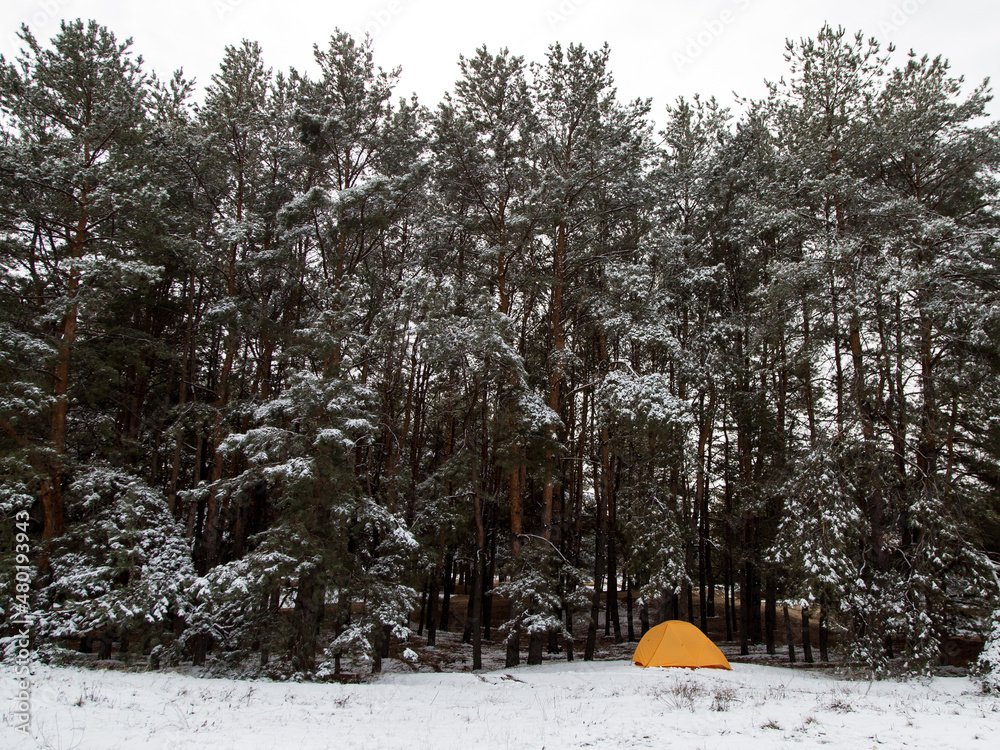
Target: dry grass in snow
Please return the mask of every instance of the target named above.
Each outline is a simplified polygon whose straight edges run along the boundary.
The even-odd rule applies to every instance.
[[[8,726],[9,707],[0,732],[0,747],[81,749],[138,748],[190,749],[311,748],[597,748],[610,747],[737,748],[825,747],[838,748],[996,748],[1000,739],[1000,700],[981,695],[967,677],[939,677],[926,682],[852,682],[821,672],[736,663],[733,671],[643,669],[618,661],[584,663],[549,662],[541,666],[478,673],[389,673],[363,684],[293,683],[207,679],[183,673],[98,671],[38,666],[32,681],[33,738],[25,738]],[[12,695],[14,682],[10,666],[0,667],[0,694]]]

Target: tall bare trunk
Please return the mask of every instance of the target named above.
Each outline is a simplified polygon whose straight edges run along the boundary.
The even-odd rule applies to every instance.
[[[563,357],[566,346],[562,315],[565,269],[566,241],[566,227],[564,222],[560,222],[557,228],[557,236],[553,264],[553,272],[554,280],[551,301],[551,317],[552,349],[549,370],[549,394],[548,405],[556,414],[560,414],[560,388],[563,377]],[[555,466],[556,456],[553,450],[546,450],[546,458],[549,465],[549,474],[543,488],[542,533],[546,540],[551,540],[552,529],[553,493],[558,480],[559,472]],[[550,435],[554,442],[556,436]]]
[[[70,269],[66,290],[66,309],[61,320],[52,389],[53,404],[51,414],[51,440],[55,453],[49,464],[49,469],[41,484],[41,499],[44,512],[43,541],[48,542],[62,535],[64,527],[64,508],[62,494],[63,457],[66,451],[67,422],[71,356],[77,333],[79,305],[78,300],[80,280],[79,270],[74,266]],[[70,257],[74,260],[81,258],[86,248],[89,217],[89,188],[85,186],[79,199],[80,214],[69,244]]]
[[[810,618],[810,614],[807,607],[803,607],[801,611],[802,621],[803,657],[804,663],[813,663],[813,659],[811,643]]]
[[[318,571],[312,570],[300,576],[293,614],[294,640],[292,657],[293,667],[299,672],[312,672],[315,668],[316,649],[318,630],[322,620],[325,595],[325,587],[320,583]]]
[[[707,566],[710,565],[708,539],[709,526],[708,522],[707,447],[711,440],[714,423],[714,412],[716,392],[714,387],[710,382],[707,405],[703,403],[697,448],[696,463],[696,495],[695,500],[698,511],[698,558],[700,605],[700,623],[702,631],[707,633],[710,597],[714,597],[714,591],[709,591]]]
[[[789,606],[786,602],[783,606],[783,616],[785,628],[786,640],[788,651],[788,659],[789,663],[795,663],[796,659],[794,643],[794,633],[791,622],[789,610]]]
[[[195,277],[193,273],[189,276],[187,294],[188,298],[184,348],[178,382],[178,406],[177,410],[179,417],[183,419],[190,388],[191,369],[192,361],[194,357],[193,348],[195,293]],[[177,495],[179,483],[183,441],[183,427],[178,423],[175,427],[174,445],[168,494],[168,507],[175,518],[180,518],[180,509],[177,504]]]
[[[472,585],[469,591],[472,604],[471,620],[470,624],[473,650],[473,670],[482,669],[482,606],[486,549],[481,496],[477,488],[474,494],[474,517],[476,529],[476,548],[472,568]]]
[[[597,525],[595,537],[595,568],[594,585],[592,593],[590,618],[585,646],[584,661],[592,661],[595,656],[597,630],[599,617],[602,586],[605,573],[605,543],[607,532],[607,496],[611,490],[611,460],[608,442],[610,438],[607,428],[601,428],[601,454],[600,469],[595,464],[595,492],[597,509]]]

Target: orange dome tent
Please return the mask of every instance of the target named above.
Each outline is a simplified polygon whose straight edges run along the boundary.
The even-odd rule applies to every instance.
[[[650,629],[641,639],[632,658],[633,663],[646,667],[674,667],[731,669],[725,656],[699,629],[690,623],[678,620],[668,620]]]

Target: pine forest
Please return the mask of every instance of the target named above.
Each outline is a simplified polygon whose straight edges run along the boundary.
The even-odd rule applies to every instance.
[[[38,649],[127,653],[146,663],[210,665],[227,673],[319,677],[374,670],[408,642],[431,645],[456,620],[476,670],[490,648],[508,665],[599,657],[606,644],[632,641],[664,618],[687,620],[747,653],[798,643],[800,659],[829,661],[831,649],[872,675],[926,674],[996,626],[1000,522],[1000,125],[988,117],[989,82],[966,82],[943,58],[902,51],[831,25],[787,45],[785,71],[760,100],[679,99],[655,112],[650,100],[622,101],[616,90],[608,49],[553,45],[540,62],[483,46],[457,62],[454,87],[434,104],[398,92],[399,71],[377,67],[371,43],[338,31],[315,49],[312,70],[275,72],[254,41],[225,48],[218,72],[199,89],[180,72],[165,78],[147,69],[137,50],[94,21],[64,22],[49,42],[22,28],[22,53],[0,65],[0,636],[28,620]]]

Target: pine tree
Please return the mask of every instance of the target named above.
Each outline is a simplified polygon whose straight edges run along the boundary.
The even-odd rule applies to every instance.
[[[318,631],[328,597],[335,602],[334,640],[328,648],[331,659],[352,648],[362,652],[378,667],[387,630],[404,627],[414,593],[401,574],[415,545],[398,508],[386,508],[371,492],[364,459],[379,434],[379,389],[368,382],[367,359],[379,350],[380,337],[396,333],[381,313],[388,306],[374,262],[396,237],[396,228],[406,221],[407,200],[420,176],[420,165],[392,174],[392,151],[417,134],[412,131],[395,132],[407,103],[395,115],[389,101],[394,75],[375,70],[370,46],[339,32],[331,38],[329,50],[315,49],[322,80],[296,77],[297,127],[307,151],[304,189],[281,208],[279,215],[286,240],[304,248],[306,294],[314,302],[302,316],[286,374],[286,387],[253,410],[249,430],[226,438],[225,452],[237,451],[247,462],[247,471],[234,478],[229,491],[263,480],[267,485],[280,521],[265,533],[282,535],[293,548],[295,599],[293,663],[297,670],[311,671],[315,664]],[[348,617],[352,601],[364,603],[361,614]]]
[[[976,126],[989,98],[985,82],[961,100],[961,80],[950,77],[948,63],[941,58],[917,57],[912,51],[905,67],[894,70],[878,102],[880,178],[889,191],[884,209],[886,265],[895,269],[898,355],[919,372],[919,394],[899,422],[914,467],[900,496],[902,575],[907,587],[904,621],[912,668],[925,670],[940,657],[949,622],[957,613],[957,602],[990,587],[989,565],[978,550],[978,541],[969,539],[964,520],[975,507],[978,492],[954,472],[957,416],[965,407],[967,355],[951,356],[949,342],[974,336],[975,322],[983,320],[983,312],[965,278],[988,252],[983,235],[995,220],[987,206],[999,195],[996,177],[999,156],[997,126]],[[910,401],[905,388],[896,387],[895,400]]]
[[[523,539],[522,474],[527,470],[526,447],[518,426],[526,420],[521,408],[534,400],[523,371],[523,344],[517,344],[513,320],[518,297],[525,294],[526,256],[537,238],[538,208],[533,204],[537,181],[534,153],[537,125],[522,58],[512,55],[505,49],[494,55],[483,46],[470,59],[460,58],[462,78],[456,82],[454,98],[447,94],[434,119],[432,145],[436,154],[438,206],[446,222],[441,232],[443,242],[457,245],[459,274],[467,284],[489,289],[495,300],[495,310],[504,321],[500,327],[505,343],[503,356],[492,355],[492,365],[507,370],[507,383],[498,389],[498,403],[508,412],[505,419],[495,423],[495,435],[483,434],[482,440],[495,442],[491,456],[500,448],[510,455],[495,470],[507,473],[506,491],[509,508],[512,563],[518,566]],[[520,622],[509,622],[508,666],[517,662]],[[483,563],[477,519],[476,561]],[[492,426],[485,420],[480,427],[485,431]],[[493,314],[483,310],[479,314],[492,319]]]
[[[534,67],[533,91],[540,125],[538,160],[541,171],[540,196],[549,219],[545,234],[548,311],[545,332],[547,346],[543,360],[547,377],[545,388],[548,407],[563,420],[570,407],[570,379],[599,382],[615,355],[599,326],[585,325],[578,336],[569,337],[569,321],[578,314],[584,322],[599,290],[602,267],[634,251],[642,222],[644,170],[651,152],[647,115],[649,101],[619,103],[608,66],[609,48],[591,51],[574,44],[564,50],[556,44],[550,48],[545,65]],[[600,594],[604,580],[615,580],[616,541],[614,483],[609,453],[605,448],[600,454],[600,478],[594,487],[597,503],[594,586],[585,658],[593,659]],[[566,482],[562,459],[569,435],[552,433],[553,445],[546,453],[538,536],[552,540],[554,500]],[[596,369],[579,370],[584,349],[597,345]],[[601,425],[601,443],[608,444],[607,425]],[[617,608],[617,595],[609,595],[609,602]]]
[[[70,403],[87,399],[78,387],[78,363],[104,332],[89,323],[116,299],[122,288],[142,288],[156,279],[161,269],[143,257],[144,219],[163,198],[143,144],[150,125],[147,116],[149,81],[129,49],[131,42],[119,43],[109,31],[94,22],[63,23],[50,48],[43,47],[25,26],[20,34],[26,46],[15,64],[3,61],[0,103],[7,123],[1,168],[16,200],[7,213],[5,238],[6,296],[9,304],[29,306],[31,316],[13,312],[6,325],[22,339],[20,348],[42,358],[44,376],[20,380],[20,398],[5,421],[5,432],[19,449],[20,460],[31,464],[44,515],[43,541],[50,542],[63,534],[65,527],[63,488],[81,447],[70,416]]]

